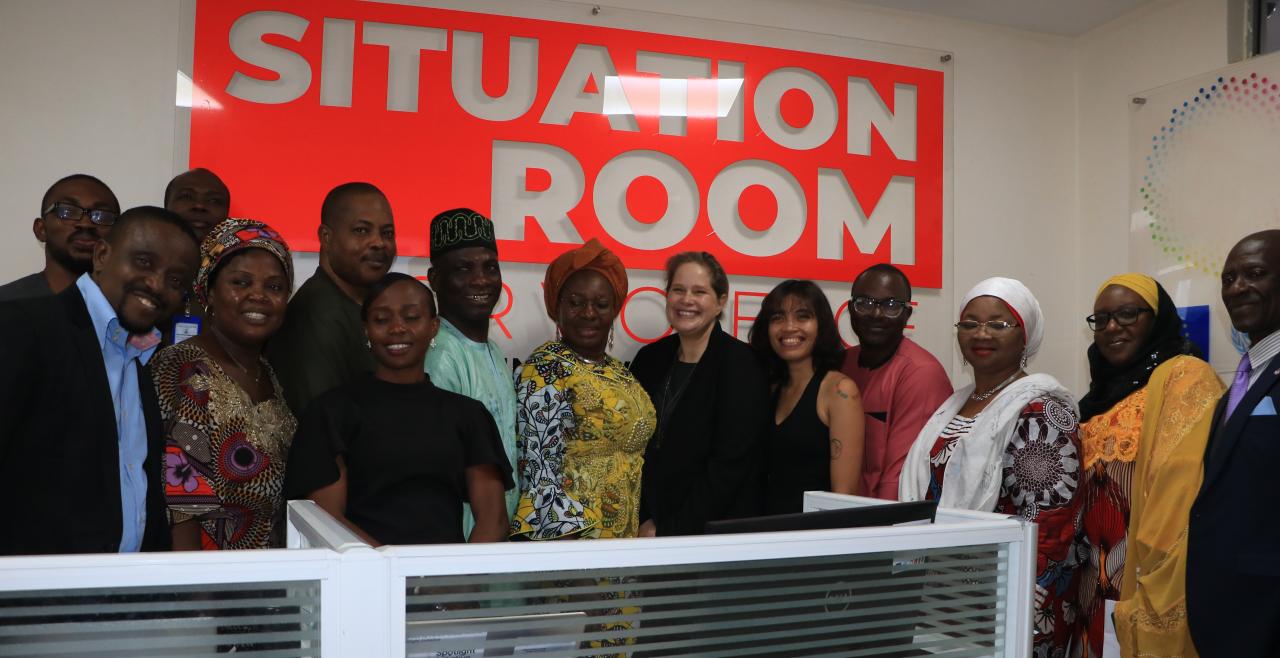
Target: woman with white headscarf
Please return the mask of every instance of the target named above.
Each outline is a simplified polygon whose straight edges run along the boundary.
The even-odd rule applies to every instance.
[[[998,277],[979,282],[963,299],[960,319],[956,324],[959,347],[974,376],[974,384],[957,390],[930,418],[910,450],[901,476],[901,500],[938,500],[939,506],[1016,515],[1038,524],[1038,562],[1035,583],[1034,656],[1065,656],[1078,616],[1070,603],[1077,562],[1076,540],[1080,497],[1076,495],[1082,470],[1076,403],[1071,394],[1051,375],[1025,373],[1026,362],[1037,352],[1043,339],[1042,314],[1038,301],[1020,281]]]

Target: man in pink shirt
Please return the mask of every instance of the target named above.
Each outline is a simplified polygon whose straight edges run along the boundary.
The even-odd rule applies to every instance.
[[[948,375],[935,357],[902,334],[912,313],[910,283],[902,271],[890,264],[876,264],[863,271],[852,283],[849,320],[860,344],[847,350],[841,372],[854,380],[859,388],[866,417],[862,491],[865,496],[897,501],[899,477],[907,454],[926,421],[953,392]]]

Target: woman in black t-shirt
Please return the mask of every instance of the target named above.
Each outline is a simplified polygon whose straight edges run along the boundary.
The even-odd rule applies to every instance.
[[[508,519],[502,491],[511,488],[510,469],[495,423],[481,402],[434,387],[422,369],[425,354],[438,328],[433,295],[419,280],[405,274],[391,273],[370,289],[361,313],[377,368],[372,374],[321,395],[307,407],[293,443],[285,483],[289,498],[310,498],[371,545],[452,543],[506,540]],[[471,505],[477,523],[469,538],[463,538],[461,513],[463,501]]]

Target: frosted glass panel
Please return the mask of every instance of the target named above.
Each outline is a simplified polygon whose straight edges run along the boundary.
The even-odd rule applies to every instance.
[[[1280,150],[1280,57],[1279,53],[1247,60],[1231,66],[1138,94],[1131,113],[1130,184],[1130,268],[1154,276],[1169,292],[1185,322],[1187,332],[1225,382],[1230,382],[1248,339],[1233,328],[1221,300],[1221,270],[1230,248],[1249,233],[1276,228],[1280,207],[1280,186],[1275,185],[1276,155]],[[1102,283],[1112,272],[1097,272],[1094,285]]]
[[[612,569],[406,578],[406,655],[413,657],[538,655],[543,656],[585,656],[627,654],[633,656],[785,656],[808,655],[855,656],[988,656],[1002,654],[1008,555],[1001,547],[992,545],[899,552]]]
[[[114,657],[135,656],[215,656],[230,653],[264,657],[311,657],[320,655],[320,586],[318,582],[232,584],[17,592],[0,592],[0,656]]]

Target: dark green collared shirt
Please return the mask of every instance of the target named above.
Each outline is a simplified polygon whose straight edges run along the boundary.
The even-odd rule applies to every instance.
[[[314,275],[303,284],[289,302],[284,325],[270,341],[267,351],[269,361],[275,369],[287,402],[294,414],[301,419],[309,402],[328,390],[349,382],[374,369],[374,364],[360,318],[360,306],[343,292],[322,269],[317,269]]]

